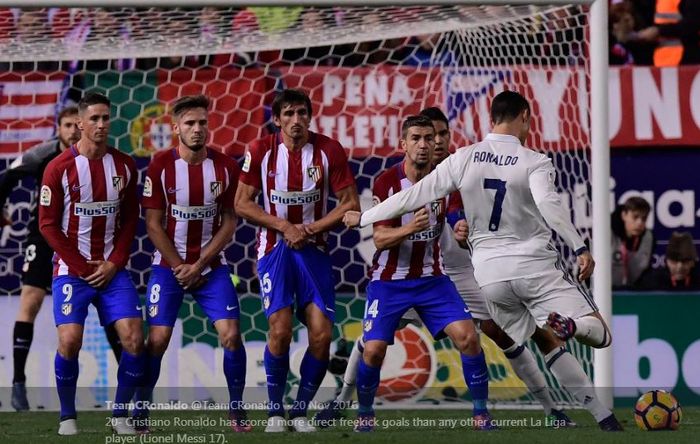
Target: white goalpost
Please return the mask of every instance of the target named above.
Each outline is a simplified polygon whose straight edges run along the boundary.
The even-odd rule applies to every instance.
[[[308,90],[314,106],[312,129],[339,140],[347,150],[364,204],[371,202],[371,179],[397,160],[397,138],[401,120],[427,106],[439,106],[449,117],[455,147],[478,141],[489,130],[488,106],[492,97],[503,89],[517,89],[533,104],[533,131],[529,145],[550,155],[559,173],[559,190],[577,226],[590,243],[596,266],[592,282],[594,298],[608,324],[612,328],[610,201],[610,155],[608,129],[608,0],[486,1],[350,0],[289,2],[257,0],[123,0],[112,2],[89,0],[35,0],[25,16],[25,2],[0,0],[0,96],[9,94],[0,111],[0,157],[13,157],[52,132],[54,110],[78,98],[82,91],[95,88],[105,91],[114,105],[111,144],[140,158],[138,167],[143,168],[154,151],[172,147],[168,106],[178,94],[206,93],[212,97],[212,146],[238,158],[248,143],[270,130],[269,106],[273,92],[287,86]],[[401,369],[428,366],[413,379],[392,378],[379,393],[386,402],[410,402],[424,407],[465,396],[451,367],[460,363],[449,346],[441,343],[425,351],[423,332],[418,331],[404,342]],[[341,321],[334,336],[352,341],[358,336],[367,258],[373,253],[368,231],[336,233],[330,239],[339,296],[337,310]],[[258,286],[253,264],[254,228],[242,222],[226,257],[242,282],[243,308],[254,307],[242,325],[251,332],[245,341],[264,341],[264,316],[255,295]],[[603,404],[613,406],[612,349],[593,350],[571,343],[570,348],[593,378]],[[534,402],[513,379],[513,370],[494,344],[486,344],[494,390],[503,405],[520,405]],[[142,288],[148,276],[149,246],[145,233],[140,231],[131,264],[133,275]],[[202,317],[191,302],[181,314],[184,341],[215,341],[216,337],[199,324],[200,330],[187,330]],[[18,294],[18,272],[2,284],[8,294]],[[563,390],[557,389],[556,402],[576,404]],[[571,267],[576,262],[562,242],[557,243]],[[8,261],[20,262],[20,255],[8,255]]]

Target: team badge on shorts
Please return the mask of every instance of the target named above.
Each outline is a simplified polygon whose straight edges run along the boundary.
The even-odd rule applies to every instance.
[[[319,166],[312,166],[307,168],[307,174],[310,179],[315,182],[318,182],[321,178],[321,167]]]
[[[68,316],[72,311],[72,303],[63,303],[61,307],[61,311],[63,315]]]
[[[373,320],[369,319],[371,320],[368,320],[364,321],[364,326],[363,328],[365,332],[368,332],[372,329],[373,325]]]
[[[148,311],[151,318],[156,317],[158,313],[158,305],[152,305],[150,306]]]
[[[265,296],[263,299],[263,305],[265,310],[267,310],[270,306],[270,300],[269,296]]]
[[[219,196],[221,193],[222,186],[222,182],[220,181],[212,181],[214,182],[210,182],[210,189],[211,193],[215,198]]]

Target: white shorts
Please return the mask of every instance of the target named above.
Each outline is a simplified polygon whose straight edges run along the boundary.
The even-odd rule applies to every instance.
[[[532,336],[537,326],[544,327],[550,312],[556,312],[575,319],[599,310],[589,292],[579,284],[575,282],[569,273],[552,268],[552,270],[534,277],[517,279],[485,285],[481,290],[492,318],[517,344],[522,345]]]
[[[460,295],[472,314],[472,317],[479,320],[486,320],[491,319],[484,297],[479,286],[474,278],[473,267],[456,269],[446,269],[446,273],[455,285]]]

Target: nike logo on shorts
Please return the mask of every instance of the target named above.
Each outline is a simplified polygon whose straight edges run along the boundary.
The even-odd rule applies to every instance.
[[[235,306],[231,306],[227,305],[226,308],[227,311],[230,311],[235,309],[237,307]]]

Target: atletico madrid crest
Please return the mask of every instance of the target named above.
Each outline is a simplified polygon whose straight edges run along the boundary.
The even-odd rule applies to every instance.
[[[63,315],[68,316],[72,311],[72,303],[63,303],[61,307],[61,311]]]
[[[118,192],[120,192],[123,188],[123,184],[124,180],[123,176],[113,176],[112,179],[114,189]]]
[[[365,332],[369,332],[372,329],[373,325],[373,320],[369,319],[364,321],[364,330]]]
[[[156,317],[158,313],[158,305],[152,305],[150,306],[148,311],[151,318]]]
[[[214,182],[210,182],[210,189],[211,193],[215,198],[219,196],[221,193],[222,186],[222,182],[220,181],[212,181]]]
[[[310,179],[315,182],[318,182],[321,178],[321,167],[319,166],[312,166],[307,168],[307,174]]]
[[[263,305],[265,310],[267,310],[270,306],[270,300],[269,296],[265,296],[263,299]]]

